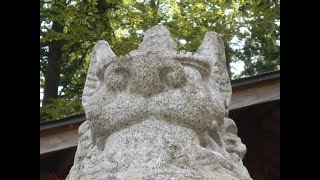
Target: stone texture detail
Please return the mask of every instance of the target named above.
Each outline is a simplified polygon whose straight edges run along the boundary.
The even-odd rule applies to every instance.
[[[198,50],[194,53],[189,52],[183,53],[178,51],[177,46],[171,36],[170,32],[163,26],[158,25],[150,28],[145,34],[144,38],[138,49],[132,51],[126,56],[118,57],[114,54],[106,41],[100,41],[94,46],[82,100],[87,119],[79,128],[80,138],[73,166],[67,178],[68,180],[89,179],[128,179],[132,180],[145,179],[199,179],[222,180],[250,180],[251,178],[242,160],[246,152],[246,147],[237,135],[237,127],[233,120],[228,118],[228,108],[231,96],[231,87],[227,72],[225,55],[223,42],[218,34],[214,32],[207,32]]]

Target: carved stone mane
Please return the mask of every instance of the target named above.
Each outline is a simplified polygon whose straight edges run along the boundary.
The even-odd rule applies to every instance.
[[[106,41],[100,41],[94,46],[83,95],[82,102],[86,115],[87,120],[79,128],[80,137],[74,163],[67,178],[68,180],[89,179],[190,179],[230,180],[234,179],[245,180],[251,179],[249,174],[242,161],[246,151],[246,147],[237,135],[237,127],[233,120],[228,118],[228,111],[231,95],[231,86],[226,67],[226,61],[223,42],[218,34],[214,32],[207,32],[201,45],[195,53],[180,53],[168,30],[163,26],[158,25],[149,29],[138,49],[132,51],[126,56],[118,57],[113,53]]]

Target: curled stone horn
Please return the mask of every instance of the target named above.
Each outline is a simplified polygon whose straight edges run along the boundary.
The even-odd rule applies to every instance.
[[[197,56],[208,59],[210,64],[212,68],[210,76],[213,78],[218,85],[220,91],[225,101],[226,110],[229,107],[231,98],[232,91],[227,69],[226,64],[226,60],[223,41],[218,33],[214,32],[211,31],[206,33],[201,45],[199,47],[195,54],[195,56]]]
[[[82,99],[82,105],[86,113],[88,107],[87,102],[88,104],[88,98],[89,98],[98,90],[100,85],[101,85],[101,81],[99,81],[99,79],[96,72],[97,72],[98,67],[103,64],[106,64],[116,58],[116,56],[112,50],[111,49],[107,41],[99,40],[96,44],[93,49],[93,51],[88,71],[86,81],[83,92]]]
[[[208,78],[208,82],[210,87],[217,90],[221,93],[224,100],[226,111],[226,118],[228,115],[228,108],[230,104],[232,92],[231,84],[230,82],[226,65],[226,60],[224,48],[224,44],[219,34],[215,32],[211,31],[206,33],[204,38],[201,44],[195,53],[193,54],[190,52],[184,53],[180,53],[176,55],[176,59],[183,61],[188,60],[198,61],[200,64],[204,64],[209,63],[211,68],[210,72],[202,71]]]

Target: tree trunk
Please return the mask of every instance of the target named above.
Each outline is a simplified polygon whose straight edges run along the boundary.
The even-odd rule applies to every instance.
[[[44,97],[43,95],[43,98],[42,105],[48,104],[48,100],[51,98],[57,98],[58,94],[58,90],[60,73],[59,66],[61,62],[62,56],[62,48],[63,44],[62,41],[53,41],[53,42],[49,44],[48,63],[45,74]],[[57,22],[54,21],[52,25],[52,30],[59,33],[63,32],[63,26]]]
[[[110,44],[112,44],[112,37],[114,33],[114,32],[111,26],[110,21],[107,15],[107,12],[112,9],[116,8],[117,4],[117,2],[108,2],[104,0],[98,0],[96,6],[98,13],[97,22],[102,23],[103,27],[102,31],[108,33],[104,36],[99,38],[101,39],[99,40],[105,40]],[[98,23],[97,23],[93,25],[95,26],[93,27],[97,27]]]
[[[157,25],[159,22],[159,16],[158,12],[159,4],[159,0],[151,0],[150,2],[150,6],[152,9],[152,19],[151,26]]]

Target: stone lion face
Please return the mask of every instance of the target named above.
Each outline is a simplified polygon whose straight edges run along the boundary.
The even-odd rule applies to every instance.
[[[217,87],[211,85],[208,72],[212,69],[209,63],[205,61],[187,60],[178,60],[173,57],[163,57],[159,55],[147,54],[140,56],[117,58],[109,63],[102,65],[97,71],[97,75],[101,83],[100,88],[88,100],[91,107],[88,112],[88,117],[93,120],[92,125],[99,131],[109,134],[142,121],[150,116],[154,116],[165,121],[172,123],[177,123],[186,127],[191,128],[197,132],[203,132],[215,126],[221,125],[225,114],[225,107],[222,95]]]
[[[132,126],[151,118],[191,129],[198,134],[202,134],[209,131],[218,133],[223,128],[224,120],[227,110],[231,94],[231,88],[226,69],[223,45],[221,39],[217,33],[211,32],[207,33],[197,52],[193,53],[181,53],[177,51],[176,45],[167,29],[162,26],[157,26],[150,29],[146,33],[143,41],[137,50],[132,51],[127,55],[123,57],[116,57],[106,41],[99,41],[94,48],[83,96],[83,105],[92,130],[93,140],[98,139],[104,141],[102,137],[106,138],[118,131]],[[216,141],[221,141],[218,137]]]
[[[231,95],[231,87],[227,72],[222,41],[218,34],[213,32],[208,32],[198,50],[194,53],[182,53],[177,51],[177,47],[166,28],[162,26],[156,26],[149,29],[146,33],[143,41],[137,50],[132,51],[124,57],[118,57],[114,54],[106,41],[99,41],[94,47],[83,95],[82,102],[88,120],[79,128],[80,138],[75,163],[71,171],[70,177],[88,179],[105,177],[119,179],[132,179],[132,174],[136,174],[135,179],[154,178],[166,179],[168,176],[179,179],[221,179],[221,177],[228,179],[244,176],[238,179],[248,179],[248,174],[241,160],[245,154],[246,148],[237,135],[236,125],[232,120],[227,118],[228,107]]]

